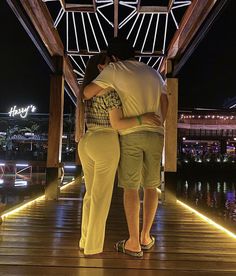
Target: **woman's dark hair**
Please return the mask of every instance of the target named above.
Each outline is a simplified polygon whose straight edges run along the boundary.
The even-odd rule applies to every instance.
[[[86,68],[84,77],[83,82],[82,89],[87,85],[91,83],[99,74],[100,73],[98,69],[98,65],[101,64],[105,64],[107,56],[105,53],[100,53],[91,57],[88,61],[86,65]]]
[[[126,39],[122,37],[114,37],[109,41],[107,50],[107,54],[111,59],[113,55],[114,56],[120,60],[124,60],[131,59],[135,57],[135,51],[131,43]]]

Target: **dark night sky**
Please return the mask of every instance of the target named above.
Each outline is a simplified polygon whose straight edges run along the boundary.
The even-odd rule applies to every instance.
[[[6,112],[9,110],[9,106],[16,105],[20,106],[21,105],[25,106],[32,103],[36,105],[39,112],[47,112],[49,101],[48,97],[49,93],[49,79],[50,71],[40,54],[14,14],[6,2],[7,1],[0,1],[0,11],[1,41],[0,45],[1,59],[1,72],[0,76],[1,90],[0,112]]]
[[[201,107],[218,108],[222,107],[224,100],[230,97],[236,96],[235,68],[236,62],[236,43],[235,20],[236,0],[231,0],[227,5],[221,14],[217,18],[212,27],[198,46],[194,53],[181,70],[178,76],[179,80],[179,107]]]
[[[220,108],[226,98],[236,96],[235,79],[236,52],[235,19],[236,1],[231,0],[197,48],[193,54],[181,70],[178,76],[179,80],[179,108],[207,107],[212,108]],[[0,15],[1,41],[0,45],[1,57],[1,72],[0,76],[1,90],[0,112],[7,112],[12,105],[23,105],[34,104],[38,107],[38,112],[48,112],[49,98],[49,83],[50,71],[43,59],[12,11],[5,1],[0,1]],[[71,105],[66,96],[66,110]]]

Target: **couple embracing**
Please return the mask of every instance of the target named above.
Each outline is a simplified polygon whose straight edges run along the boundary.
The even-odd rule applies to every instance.
[[[163,125],[166,115],[168,103],[165,84],[158,72],[144,63],[134,60],[134,49],[126,39],[116,37],[109,42],[107,54],[98,54],[89,59],[86,69],[82,88],[84,111],[84,121],[87,129],[85,134],[80,136],[78,149],[84,174],[86,191],[83,201],[80,248],[87,255],[102,253],[104,243],[106,222],[110,206],[115,176],[118,168],[118,186],[123,188],[123,201],[129,233],[129,238],[116,242],[114,246],[115,250],[136,257],[143,257],[143,251],[150,249],[155,244],[155,239],[150,232],[158,204],[158,197],[157,188],[160,184],[160,168],[164,137],[164,130]],[[142,187],[144,196],[143,203],[142,226],[141,230],[139,221],[140,203],[139,191]]]

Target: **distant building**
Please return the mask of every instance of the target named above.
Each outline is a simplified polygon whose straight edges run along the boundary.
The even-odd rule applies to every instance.
[[[179,160],[186,162],[194,161],[195,162],[236,162],[236,110],[232,109],[194,109],[192,110],[180,110],[178,117],[178,154]]]
[[[9,116],[9,113],[0,113],[0,160],[28,160],[45,161],[47,157],[48,137],[48,133],[49,113],[30,113],[27,117],[15,116]],[[74,139],[74,131],[75,119],[72,114],[64,114],[63,123],[62,150],[62,161],[73,161],[75,157],[76,147]]]

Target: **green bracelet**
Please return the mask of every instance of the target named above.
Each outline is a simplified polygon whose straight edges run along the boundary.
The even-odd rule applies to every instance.
[[[138,116],[136,116],[137,122],[138,120],[139,125],[142,125],[142,119],[140,115]]]

